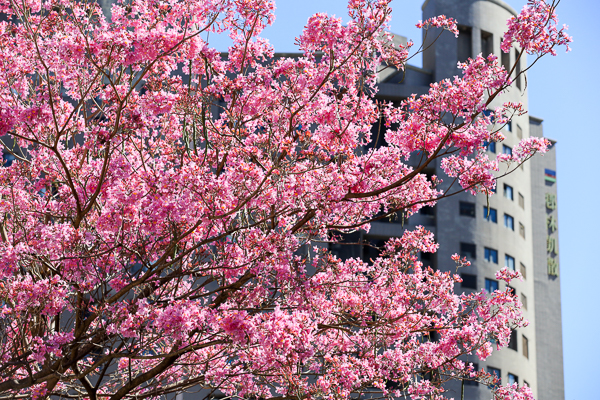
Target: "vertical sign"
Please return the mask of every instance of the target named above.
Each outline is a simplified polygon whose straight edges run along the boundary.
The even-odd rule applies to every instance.
[[[547,238],[546,242],[547,244],[547,263],[548,275],[553,276],[559,276],[559,263],[558,252],[559,254],[557,235],[558,237],[557,228],[557,224],[556,211],[557,207],[556,194],[550,193],[545,193],[545,203],[547,218],[546,216]],[[551,170],[553,177],[555,183],[555,172]],[[548,170],[546,170],[546,180],[548,177]]]

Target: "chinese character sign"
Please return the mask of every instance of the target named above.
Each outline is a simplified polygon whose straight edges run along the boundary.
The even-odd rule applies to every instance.
[[[556,194],[546,193],[545,196],[545,204],[547,215],[546,219],[547,237],[546,241],[547,259],[547,267],[548,275],[553,276],[559,276],[559,262],[558,255],[559,253],[557,235],[558,237],[557,228],[558,230],[556,212],[557,207]]]
[[[556,210],[556,196],[555,194],[547,193],[545,195],[546,208],[551,211]]]
[[[553,215],[549,215],[547,218],[547,228],[550,233],[555,233],[553,232],[557,231],[557,220]]]

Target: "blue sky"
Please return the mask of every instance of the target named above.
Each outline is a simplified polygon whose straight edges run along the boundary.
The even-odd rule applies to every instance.
[[[594,28],[598,27],[597,19],[600,14],[600,0],[564,0],[559,4],[557,12],[561,23],[569,25],[569,32],[574,38],[573,51],[567,54],[561,50],[557,57],[543,58],[528,74],[530,114],[543,119],[545,135],[558,141],[558,161],[557,172],[559,196],[559,221],[563,331],[566,400],[600,399],[597,387],[600,347],[593,339],[600,330],[600,272],[598,259],[590,249],[600,247],[600,214],[595,204],[600,194],[600,185],[594,181],[596,174],[600,175],[594,137],[596,132],[589,115],[599,115],[600,74],[594,72],[600,64],[600,46]],[[301,31],[309,16],[316,12],[325,12],[339,16],[347,21],[346,0],[278,0],[277,5],[277,18],[273,26],[267,28],[264,33],[278,52],[295,52],[294,39]],[[421,19],[421,0],[392,0],[392,6],[395,10],[391,25],[391,31],[413,39],[418,45],[422,34],[413,25]],[[504,0],[519,12],[527,0]],[[212,42],[221,50],[226,51],[226,43]],[[591,150],[593,154],[585,154],[584,149]],[[420,59],[414,63],[420,66]]]

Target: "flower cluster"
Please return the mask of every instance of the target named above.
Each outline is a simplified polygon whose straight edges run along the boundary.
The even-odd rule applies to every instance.
[[[514,42],[517,43],[522,50],[530,54],[542,55],[547,54],[556,55],[555,46],[565,46],[567,51],[571,50],[568,44],[572,42],[572,38],[566,34],[568,27],[564,24],[560,29],[557,27],[558,21],[555,11],[555,3],[549,4],[544,0],[529,0],[527,5],[523,7],[522,12],[517,16],[511,17],[508,22],[508,28],[502,41],[501,48],[504,52],[509,52]]]
[[[427,29],[431,27],[441,28],[449,31],[458,37],[459,33],[458,28],[456,22],[453,18],[449,18],[444,15],[440,15],[435,17],[430,18],[425,21],[421,21],[415,25],[420,29]]]
[[[483,359],[491,354],[490,338],[506,347],[512,326],[524,326],[518,299],[506,292],[458,294],[453,291],[460,276],[425,268],[417,255],[438,250],[432,234],[421,226],[376,248],[372,260],[339,259],[325,248],[377,220],[400,214],[406,217],[452,193],[440,189],[441,178],[425,174],[427,168],[437,164],[466,191],[491,193],[499,163],[485,156],[485,142],[503,140],[488,127],[523,111],[520,105],[508,103],[489,114],[491,101],[509,86],[507,74],[494,57],[478,57],[460,65],[462,76],[432,84],[427,95],[407,99],[397,107],[376,100],[377,74],[383,64],[403,68],[412,45],[396,46],[385,32],[391,17],[390,0],[349,0],[349,23],[321,13],[310,18],[297,43],[303,55],[274,58],[273,48],[258,34],[274,20],[272,0],[121,0],[113,5],[108,19],[94,1],[54,0],[12,2],[0,0],[0,11],[12,17],[0,23],[0,146],[16,160],[0,170],[0,392],[18,397],[39,398],[67,396],[157,399],[200,385],[232,396],[262,398],[295,396],[318,399],[346,398],[375,387],[386,396],[445,397],[439,375],[486,381],[460,358],[471,353]],[[510,22],[509,38],[543,50],[568,39],[560,31],[531,37],[543,12],[553,21],[553,11],[537,1],[533,10]],[[545,139],[527,138],[503,161],[521,162],[548,147]],[[440,16],[419,24],[423,29],[442,28],[457,34],[456,21]],[[213,33],[228,34],[233,42],[227,55],[214,50],[209,40]],[[511,387],[496,391],[504,396],[529,396],[525,390]],[[508,281],[518,276],[503,270],[498,277]],[[469,262],[455,256],[459,266]]]

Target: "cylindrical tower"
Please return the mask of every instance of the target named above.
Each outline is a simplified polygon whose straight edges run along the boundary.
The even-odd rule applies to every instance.
[[[558,278],[545,270],[546,238],[542,231],[546,221],[534,221],[533,216],[545,206],[539,199],[549,190],[536,164],[529,162],[497,181],[497,194],[488,198],[484,195],[474,196],[464,193],[444,199],[436,205],[435,210],[427,209],[410,218],[409,226],[424,225],[435,234],[440,246],[437,254],[432,257],[425,255],[424,263],[445,271],[456,271],[450,256],[457,253],[470,259],[473,265],[459,270],[464,282],[456,288],[456,292],[503,289],[505,284],[494,279],[496,271],[505,266],[522,272],[525,280],[512,282],[512,288],[523,304],[523,312],[530,325],[513,331],[510,347],[496,352],[485,361],[479,361],[475,355],[470,360],[476,367],[498,375],[504,385],[516,382],[520,385],[527,384],[532,390],[535,397],[544,400],[564,400],[564,390],[562,384],[562,357],[557,357],[553,365],[537,365],[539,359],[548,364],[548,358],[539,358],[537,352],[550,350],[546,342],[553,342],[552,348],[562,352],[560,333],[560,296]],[[528,106],[526,81],[523,76],[516,77],[526,66],[526,59],[518,47],[513,47],[509,53],[503,53],[500,48],[507,20],[517,12],[500,0],[426,0],[422,7],[424,20],[441,14],[456,19],[460,33],[458,38],[449,32],[444,32],[434,41],[440,31],[430,30],[424,38],[423,68],[407,67],[404,74],[381,75],[378,96],[384,99],[398,101],[411,95],[426,93],[429,84],[461,74],[457,64],[481,53],[485,56],[493,53],[515,79],[507,93],[496,98],[490,107],[492,109],[506,102],[521,102],[526,111]],[[520,140],[530,136],[530,127],[541,135],[541,120],[536,120],[530,125],[530,115],[514,116],[511,123],[500,129],[506,140],[489,145],[490,159],[501,153],[509,153]],[[401,228],[395,223],[373,223],[368,239],[383,240],[386,236],[399,236]],[[465,399],[491,399],[490,388],[470,382],[465,388]],[[536,337],[536,314],[544,319],[543,323],[558,331],[550,340],[542,336],[541,348]],[[552,370],[557,382],[553,390],[546,390],[546,370]],[[460,398],[461,388],[459,383],[449,387],[451,397]],[[444,179],[444,174],[439,165],[426,171]],[[549,306],[558,317],[546,324]],[[544,301],[536,301],[536,291],[543,294]],[[552,295],[554,304],[546,306]],[[505,169],[498,172],[498,176],[506,173]],[[543,381],[543,391],[537,386]]]
[[[472,196],[465,193],[442,201],[436,208],[436,231],[440,246],[437,256],[438,268],[442,270],[454,270],[455,266],[450,261],[451,254],[458,253],[471,259],[473,265],[460,271],[464,279],[462,286],[458,291],[503,289],[503,282],[495,281],[495,272],[504,266],[521,271],[526,279],[512,283],[514,291],[523,303],[523,313],[531,325],[514,331],[509,348],[496,352],[484,362],[473,359],[479,369],[485,369],[500,376],[503,384],[516,382],[530,386],[536,398],[538,393],[538,382],[536,357],[535,300],[533,272],[534,258],[533,225],[532,214],[533,202],[531,167],[528,162],[511,174],[497,180],[497,194],[487,199],[485,195]],[[458,40],[448,32],[444,32],[423,55],[423,68],[432,72],[433,80],[438,81],[461,73],[456,64],[481,53],[485,56],[494,53],[507,70],[513,69],[513,78],[526,67],[525,55],[521,56],[519,48],[513,47],[508,54],[501,51],[500,46],[507,20],[516,12],[501,0],[426,0],[422,7],[424,20],[442,14],[457,20],[460,33]],[[529,136],[529,115],[513,116],[512,122],[501,130],[506,140],[489,145],[490,153],[509,153],[520,140]],[[493,101],[491,109],[505,102],[521,102],[526,111],[528,107],[526,82],[522,76],[516,78],[508,92]],[[490,389],[482,385],[468,385],[465,389],[465,399],[490,399]],[[436,37],[431,32],[424,39],[425,48]],[[436,172],[443,177],[443,172],[438,167]],[[452,387],[456,391],[460,395],[460,387]],[[507,170],[501,170],[499,176]]]

